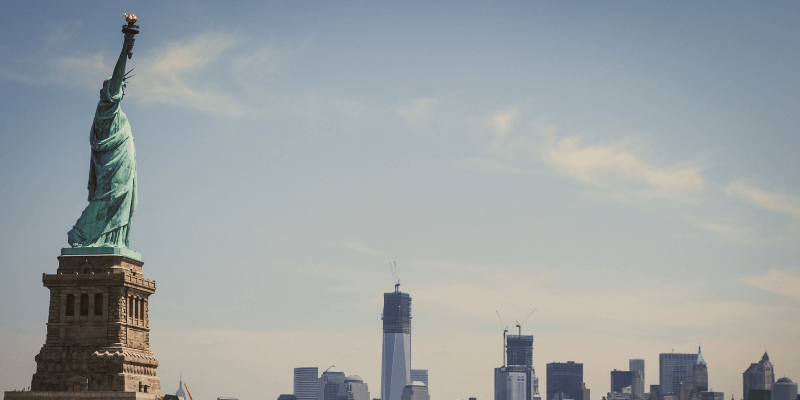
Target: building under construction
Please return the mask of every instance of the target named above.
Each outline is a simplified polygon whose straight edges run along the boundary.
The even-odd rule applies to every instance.
[[[382,317],[383,325],[381,400],[401,400],[404,387],[410,383],[411,349],[411,298],[409,294],[400,292],[398,282],[394,292],[384,294],[384,305]]]
[[[538,378],[532,363],[533,343],[534,339],[533,335],[520,335],[506,335],[504,346],[507,364],[500,368],[495,368],[495,400],[540,400]]]
[[[534,339],[533,335],[507,335],[506,342],[507,364],[510,365],[522,365],[532,367],[532,363],[533,343]]]

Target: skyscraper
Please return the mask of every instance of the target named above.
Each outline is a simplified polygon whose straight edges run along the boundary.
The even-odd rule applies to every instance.
[[[533,335],[508,335],[506,339],[507,365],[519,365],[532,366],[532,359],[533,343],[534,339]]]
[[[531,375],[531,369],[523,365],[510,365],[505,367],[495,368],[495,400],[532,400],[540,399],[538,396],[538,379],[529,379]]]
[[[644,400],[644,379],[642,370],[634,370],[629,372],[633,373],[632,374],[631,390],[633,399]]]
[[[419,381],[414,381],[404,387],[401,396],[401,400],[430,400],[427,388],[423,382]]]
[[[426,369],[411,369],[410,381],[412,382],[417,381],[423,382],[429,390],[428,374],[428,370]]]
[[[523,335],[508,335],[506,339],[506,353],[508,362],[508,366],[525,366],[526,388],[525,400],[534,400],[539,394],[539,384],[537,375],[533,366],[533,349],[534,335]]]
[[[182,381],[182,374],[181,372],[179,383],[179,388],[176,392],[175,396],[180,397],[181,397],[186,400],[189,400],[189,398],[184,390],[184,385]]]
[[[666,396],[679,396],[680,382],[693,382],[693,376],[694,367],[698,358],[698,354],[676,353],[663,353],[659,355],[659,367],[660,389],[661,399],[664,400]]]
[[[344,384],[345,379],[345,375],[343,371],[334,366],[330,366],[327,370],[323,372],[318,381],[318,400],[338,400],[341,388]]]
[[[714,392],[706,391],[701,393],[700,398],[702,400],[724,400],[724,393],[722,392]]]
[[[294,368],[294,380],[293,393],[297,398],[299,400],[317,400],[319,395],[318,367],[302,367],[300,368]]]
[[[614,370],[610,372],[611,378],[611,388],[610,392],[615,393],[623,393],[622,389],[625,387],[632,386],[633,372],[629,371],[622,371]]]
[[[680,383],[679,388],[677,395],[678,395],[678,400],[694,400],[694,383],[691,381],[684,381]]]
[[[381,400],[401,400],[405,386],[410,383],[411,339],[411,299],[409,294],[400,292],[398,283],[393,293],[384,293],[384,305],[382,317],[383,325],[382,365],[381,388]]]
[[[692,380],[695,394],[700,397],[700,393],[708,391],[708,371],[706,362],[702,354],[700,346],[698,348],[698,352],[697,359],[693,368],[693,376]]]
[[[370,395],[367,384],[357,375],[350,375],[345,378],[344,384],[340,386],[338,400],[370,400]]]
[[[568,398],[577,400],[582,398],[581,382],[583,384],[583,364],[572,361],[564,363],[551,363],[547,364],[546,376],[547,380],[546,385],[547,400],[553,400],[558,392],[562,392]]]
[[[519,400],[535,400],[540,399],[539,394],[538,379],[532,364],[532,354],[534,337],[530,335],[507,335],[506,340],[506,357],[509,365],[495,369],[495,400],[516,400],[520,396]]]
[[[773,385],[772,392],[772,400],[793,400],[798,398],[798,384],[793,382],[792,380],[786,377],[778,379]]]
[[[642,379],[644,383],[645,377],[645,360],[641,359],[630,359],[629,362],[629,370],[632,371],[641,371],[642,373]]]
[[[774,373],[773,368],[766,350],[760,362],[751,364],[749,368],[743,373],[743,400],[748,400],[750,390],[771,390],[774,382]]]
[[[655,395],[656,398],[660,399],[662,398],[661,393],[661,389],[660,385],[650,385],[650,390],[651,396]]]

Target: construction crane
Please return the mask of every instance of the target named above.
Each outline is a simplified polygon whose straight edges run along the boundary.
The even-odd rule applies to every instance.
[[[393,282],[395,286],[395,292],[398,292],[399,290],[400,283],[399,274],[397,271],[396,262],[390,262],[389,264],[393,279]]]
[[[500,316],[499,312],[496,310],[497,315],[499,320],[501,324],[501,329],[503,329],[503,367],[507,366],[506,365],[506,335],[508,331],[508,326],[504,324],[501,317]]]
[[[193,399],[186,383],[187,382],[184,382],[184,386],[186,389],[187,393],[189,396],[190,400],[194,400]]]
[[[521,323],[518,321],[517,320],[516,326],[519,330],[519,334],[521,337],[521,324],[523,323],[536,311],[536,308],[535,308],[523,319],[522,323]]]

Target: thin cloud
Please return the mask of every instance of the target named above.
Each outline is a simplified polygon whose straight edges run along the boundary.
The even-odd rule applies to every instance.
[[[450,161],[450,165],[456,168],[467,170],[489,173],[501,173],[520,174],[533,175],[538,174],[537,172],[504,164],[491,159],[481,158],[465,158],[463,159],[455,159]]]
[[[238,116],[244,114],[244,106],[230,94],[216,87],[209,81],[201,78],[201,73],[213,63],[224,60],[223,54],[237,44],[237,39],[233,34],[217,33],[205,33],[183,42],[169,44],[157,50],[141,62],[149,67],[142,75],[142,83],[136,86],[141,88],[137,99],[145,103],[166,103],[195,109],[219,115]]]
[[[438,104],[439,100],[433,96],[428,98],[420,98],[414,100],[409,104],[398,107],[397,113],[403,117],[407,122],[412,123],[431,117],[432,109]]]
[[[344,241],[338,244],[343,248],[361,253],[372,255],[385,255],[382,251],[372,248],[363,241]]]
[[[789,214],[796,218],[800,219],[800,198],[784,193],[779,193],[767,192],[752,186],[742,180],[739,180],[728,185],[726,192],[728,195],[739,197],[749,201],[756,206],[770,210]]]
[[[65,21],[52,27],[50,34],[45,37],[39,46],[27,48],[25,53],[19,54],[12,54],[5,52],[0,46],[0,78],[38,86],[53,85],[89,88],[100,88],[104,79],[111,75],[113,66],[107,61],[102,53],[89,54],[73,50],[69,55],[65,55],[65,48],[68,48],[73,37],[75,28],[80,26],[80,22],[70,21]]]
[[[498,111],[489,118],[490,127],[491,126],[494,133],[494,137],[492,141],[492,145],[495,150],[500,150],[509,131],[513,128],[517,121],[519,113],[519,111],[516,107],[512,107],[506,110]]]
[[[595,327],[598,332],[609,334],[632,330],[641,331],[666,327],[702,327],[715,329],[722,325],[780,311],[778,308],[753,304],[738,300],[718,301],[691,300],[690,289],[667,285],[638,288],[626,292],[612,291],[595,291],[583,293],[565,293],[564,289],[543,287],[520,275],[512,286],[505,282],[496,282],[488,277],[479,282],[456,282],[418,285],[414,290],[415,300],[453,316],[457,315],[466,319],[473,319],[480,315],[492,315],[495,307],[506,307],[519,314],[526,311],[518,308],[518,304],[558,304],[558,313],[552,315],[552,310],[543,312],[540,318],[546,318],[550,324],[559,324],[567,329],[574,328],[576,319]]]
[[[11,63],[15,65],[0,65],[0,78],[11,80],[27,84],[40,86],[49,85],[63,85],[90,89],[95,88],[100,89],[104,80],[112,74],[113,65],[109,63],[101,53],[78,56],[80,55],[42,57],[38,56],[30,57],[13,57]]]
[[[765,290],[800,301],[800,273],[795,269],[788,269],[780,270],[773,268],[766,275],[758,277],[752,277],[744,279],[744,283],[757,288]]]
[[[589,185],[615,190],[639,192],[644,188],[645,197],[658,197],[679,200],[688,200],[690,195],[696,193],[704,188],[704,180],[701,174],[702,167],[689,163],[677,164],[666,167],[657,167],[630,151],[626,142],[596,145],[584,145],[578,137],[567,137],[557,141],[551,137],[543,151],[542,160],[559,172]]]
[[[733,242],[734,243],[753,243],[751,236],[752,229],[748,227],[741,221],[735,218],[726,217],[715,219],[705,218],[697,216],[686,216],[685,219],[689,221],[694,227],[706,232],[711,240],[716,242],[723,243]]]

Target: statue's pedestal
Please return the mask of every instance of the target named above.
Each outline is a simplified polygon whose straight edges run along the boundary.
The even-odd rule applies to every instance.
[[[88,392],[58,392],[6,391],[4,399],[7,400],[77,400],[84,399],[107,400],[154,400],[158,399],[155,394],[151,393],[129,392],[110,392],[106,391]]]
[[[141,261],[141,255],[137,252],[126,248],[104,247],[78,247],[74,248],[61,248],[61,256],[71,256],[94,255],[111,255],[122,256],[137,261]]]
[[[37,400],[41,399],[60,400],[83,398],[104,399],[155,399],[160,397],[160,381],[156,375],[158,363],[149,346],[149,320],[148,297],[156,291],[156,282],[142,277],[142,261],[119,254],[81,254],[65,255],[62,250],[56,275],[43,274],[43,285],[51,290],[46,341],[36,358],[37,368],[32,378],[31,390],[26,392],[5,392],[5,400],[18,399]]]

